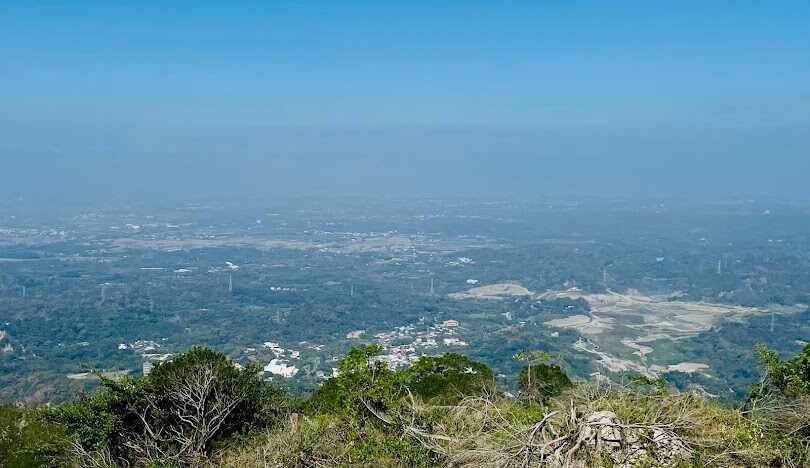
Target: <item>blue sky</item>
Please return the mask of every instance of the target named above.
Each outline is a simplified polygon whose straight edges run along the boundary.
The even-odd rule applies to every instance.
[[[351,191],[363,185],[305,179],[316,166],[359,165],[368,178],[382,178],[382,188],[370,182],[367,191],[443,192],[441,177],[420,181],[415,172],[392,184],[373,168],[402,157],[434,162],[442,177],[464,163],[475,181],[504,159],[521,165],[542,183],[549,167],[559,188],[596,182],[571,175],[571,184],[562,184],[555,178],[592,163],[629,184],[639,178],[651,181],[630,190],[654,195],[657,188],[677,192],[679,177],[662,186],[655,181],[656,174],[712,160],[707,169],[727,172],[729,194],[747,194],[765,162],[771,161],[773,172],[756,193],[781,195],[786,181],[798,183],[797,171],[810,169],[810,2],[747,1],[677,2],[480,2],[476,1],[412,2],[170,2],[21,2],[0,2],[0,157],[7,161],[6,194],[46,189],[19,180],[32,167],[59,165],[64,169],[45,178],[52,187],[65,170],[106,160],[110,170],[133,168],[150,161],[169,161],[164,181],[144,171],[137,180],[143,186],[166,187],[173,177],[191,187],[222,174],[217,162],[225,157],[270,170],[274,163],[298,159],[313,167],[288,167],[301,183],[285,189]],[[504,172],[496,186],[527,178],[526,170]],[[199,178],[189,179],[180,171],[188,166],[205,168]],[[294,129],[306,142],[278,134],[284,128]],[[797,189],[783,195],[810,196],[810,189]],[[214,141],[203,147],[189,143],[196,137]],[[622,188],[594,185],[593,190],[622,192]],[[230,174],[235,178],[251,176],[247,170]],[[94,181],[76,169],[78,180]],[[525,181],[527,194],[535,184]]]

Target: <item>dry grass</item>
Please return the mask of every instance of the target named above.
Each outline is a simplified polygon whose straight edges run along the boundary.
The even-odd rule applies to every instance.
[[[337,416],[302,417],[293,429],[290,424],[267,435],[249,449],[229,453],[212,464],[219,467],[334,466],[413,466],[413,445],[432,455],[427,465],[455,467],[505,467],[698,466],[725,467],[804,466],[804,451],[798,437],[790,437],[781,431],[807,427],[810,404],[802,407],[747,415],[704,400],[697,395],[645,393],[607,383],[581,383],[547,405],[519,402],[494,393],[465,399],[453,406],[433,406],[411,399],[408,403],[412,416],[409,421],[381,428],[394,440],[404,441],[406,454],[384,450],[367,459],[357,458],[358,444],[381,435],[367,429],[364,437],[347,437],[346,430],[359,431]],[[615,415],[597,421],[593,413]],[[771,417],[781,417],[779,426]],[[784,417],[787,412],[795,415],[793,419]],[[365,421],[366,428],[375,422]]]
[[[282,427],[258,437],[253,445],[247,448],[225,452],[213,458],[209,466],[221,468],[234,468],[255,467],[259,468],[280,467],[308,467],[329,468],[341,466],[369,466],[389,468],[403,468],[415,466],[409,457],[378,450],[371,453],[365,446],[379,446],[384,435],[378,432],[372,425],[366,424],[362,427],[355,427],[346,420],[336,416],[319,416],[314,418],[302,417],[295,423],[289,422]]]

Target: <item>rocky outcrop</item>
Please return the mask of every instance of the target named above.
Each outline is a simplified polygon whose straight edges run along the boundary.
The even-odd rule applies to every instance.
[[[607,456],[611,459],[613,466],[629,468],[654,461],[668,467],[692,454],[688,444],[675,434],[658,428],[640,425],[624,426],[616,414],[610,411],[598,411],[585,416],[576,441],[568,453],[568,463],[572,466],[593,466],[588,463],[588,457],[596,457],[597,461],[602,460]]]

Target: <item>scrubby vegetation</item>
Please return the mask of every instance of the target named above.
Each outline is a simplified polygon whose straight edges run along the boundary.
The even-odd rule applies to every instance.
[[[76,402],[27,410],[7,405],[0,408],[0,464],[12,467],[55,466],[138,467],[405,466],[568,466],[791,467],[808,465],[810,348],[787,360],[761,347],[762,378],[739,408],[727,407],[692,393],[671,392],[664,380],[634,377],[624,386],[604,380],[572,381],[549,354],[526,351],[519,354],[525,365],[519,377],[520,391],[516,398],[498,390],[491,369],[456,353],[423,358],[406,369],[392,370],[378,357],[379,345],[352,348],[338,364],[338,374],[306,398],[293,398],[260,377],[258,366],[239,367],[214,350],[198,347],[154,368],[150,374],[114,381],[102,377],[102,390],[82,395]]]

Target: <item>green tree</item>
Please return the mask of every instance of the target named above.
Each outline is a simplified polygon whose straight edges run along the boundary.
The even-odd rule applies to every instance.
[[[794,398],[810,394],[810,344],[805,345],[801,352],[787,360],[783,360],[776,352],[760,344],[756,348],[757,357],[760,364],[761,374],[760,382],[752,388],[749,400],[775,394],[783,397]]]
[[[553,356],[549,353],[541,351],[524,350],[516,353],[515,358],[527,363],[521,370],[518,381],[521,394],[539,400],[543,400],[560,395],[565,388],[572,386],[571,380],[562,370],[560,366],[552,362]]]
[[[361,347],[352,347],[338,363],[338,376],[328,380],[311,397],[308,407],[337,412],[348,412],[352,414],[371,414],[378,418],[385,418],[383,414],[398,405],[405,388],[403,374],[389,369],[386,363],[376,357],[383,349],[380,345],[375,344]]]
[[[38,411],[27,411],[10,404],[0,405],[0,466],[11,468],[25,468],[39,466],[45,466],[50,463],[61,459],[61,454],[65,451],[67,441],[61,428],[46,422],[38,417]]]
[[[203,347],[195,347],[170,362],[157,365],[148,376],[130,377],[118,382],[100,376],[103,388],[101,392],[82,395],[77,403],[63,405],[51,411],[51,419],[65,426],[75,438],[80,455],[88,459],[118,462],[125,464],[154,463],[194,464],[208,453],[214,446],[225,442],[229,437],[258,427],[270,425],[278,419],[286,407],[283,393],[259,378],[259,368],[252,364],[240,370],[222,354]]]
[[[479,393],[485,389],[490,389],[494,387],[494,375],[491,369],[487,366],[456,353],[448,353],[442,356],[423,356],[406,370],[408,388],[416,394],[441,404],[456,404],[462,397]]]

